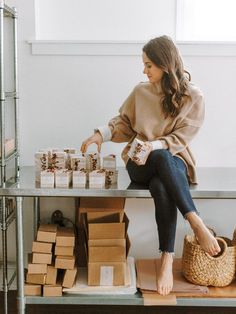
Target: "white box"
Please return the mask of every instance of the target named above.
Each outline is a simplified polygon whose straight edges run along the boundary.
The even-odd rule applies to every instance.
[[[89,188],[104,188],[105,186],[105,170],[103,169],[99,169],[101,170],[95,170],[89,173]]]
[[[67,168],[66,167],[67,157],[67,153],[63,151],[55,151],[57,152],[52,151],[52,155],[49,161],[50,164],[50,168],[53,169],[58,170]]]
[[[117,183],[118,175],[118,170],[106,170],[106,184],[108,185],[115,184]]]
[[[86,161],[86,157],[82,154],[70,154],[70,166],[73,171],[77,171],[82,169],[86,169],[87,167]]]
[[[40,187],[45,188],[54,188],[54,183],[55,179],[54,172],[50,170],[43,170],[45,171],[41,171],[40,176]]]
[[[35,156],[35,180],[38,182],[40,182],[40,175],[41,171],[43,171],[47,170],[48,166],[48,152],[46,151],[38,151],[40,152],[36,152],[34,158]]]
[[[59,170],[56,170],[55,173],[55,184],[56,188],[69,188],[71,183],[72,177],[72,171],[67,169],[63,169]]]
[[[85,170],[79,170],[77,171],[73,171],[73,178],[72,180],[73,188],[85,188],[87,179],[87,171]]]
[[[99,153],[95,152],[91,152],[91,153],[86,154],[87,162],[87,169],[91,171],[100,169],[100,157]]]
[[[104,156],[103,159],[103,168],[107,170],[110,170],[115,171],[116,169],[116,155],[112,154],[107,155],[109,156]]]

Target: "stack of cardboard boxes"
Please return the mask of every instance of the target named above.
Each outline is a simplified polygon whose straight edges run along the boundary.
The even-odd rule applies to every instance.
[[[43,296],[62,296],[62,287],[66,287],[68,288],[72,287],[76,277],[77,269],[75,266],[75,256],[74,254],[75,238],[74,230],[69,228],[58,228],[57,225],[49,224],[41,224],[38,230],[36,241],[33,242],[32,249],[32,253],[29,257],[28,270],[26,277],[25,292],[26,295],[34,295],[38,296],[42,295],[43,290]]]
[[[81,260],[82,251],[87,260],[88,270],[88,285],[125,285],[126,258],[129,250],[130,244],[127,233],[128,225],[129,222],[127,217],[124,213],[124,205],[125,199],[119,198],[81,198],[78,216],[78,223],[80,232],[79,236],[80,258],[80,264],[84,264],[85,260]]]

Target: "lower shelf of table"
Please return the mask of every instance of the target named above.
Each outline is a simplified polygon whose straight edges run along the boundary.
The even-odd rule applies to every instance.
[[[61,297],[33,297],[29,296],[25,297],[25,303],[28,304],[64,304],[73,305],[77,304],[86,305],[131,305],[129,306],[143,305],[143,299],[141,294],[137,293],[134,295],[98,295],[64,295]],[[236,307],[236,298],[192,298],[177,298],[177,306],[198,306],[221,307]]]

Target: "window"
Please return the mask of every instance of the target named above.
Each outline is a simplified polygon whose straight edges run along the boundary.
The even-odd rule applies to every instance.
[[[236,20],[235,16],[236,8],[236,0],[177,0],[177,14],[176,37],[177,41],[214,41],[231,42],[236,41]]]

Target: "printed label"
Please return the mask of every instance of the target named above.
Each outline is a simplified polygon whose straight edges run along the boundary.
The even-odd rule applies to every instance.
[[[101,266],[100,269],[100,285],[103,286],[112,286],[113,284],[113,272],[114,267],[112,266]]]

